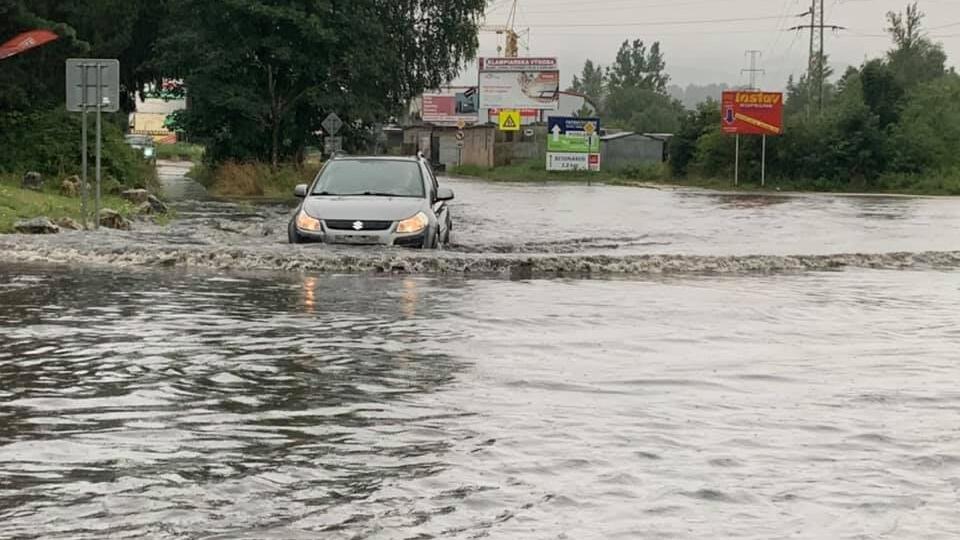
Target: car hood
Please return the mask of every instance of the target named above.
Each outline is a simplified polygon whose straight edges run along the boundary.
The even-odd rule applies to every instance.
[[[355,196],[351,197],[309,197],[303,202],[303,207],[310,216],[324,220],[398,221],[409,218],[421,211],[426,211],[429,207],[425,199],[418,198],[394,197]]]

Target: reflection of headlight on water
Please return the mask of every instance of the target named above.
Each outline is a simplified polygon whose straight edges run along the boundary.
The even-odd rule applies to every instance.
[[[414,279],[407,278],[403,280],[403,287],[404,291],[402,298],[401,311],[406,317],[411,318],[416,315],[416,308],[418,297],[417,284]]]
[[[316,294],[317,279],[313,277],[308,277],[304,279],[303,286],[303,302],[305,311],[310,313],[314,312],[316,304],[315,296]]]

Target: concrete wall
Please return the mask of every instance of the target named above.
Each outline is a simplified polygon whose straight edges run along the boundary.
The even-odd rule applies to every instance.
[[[614,170],[640,163],[662,163],[664,158],[664,145],[662,141],[639,135],[632,136],[603,141],[601,152],[601,166],[606,170]]]
[[[440,164],[447,169],[456,166],[460,163],[485,167],[492,167],[494,162],[495,130],[492,126],[482,126],[468,127],[464,129],[464,145],[462,149],[458,148],[456,136],[457,129],[453,127],[420,126],[405,129],[403,137],[403,153],[413,155],[418,149],[428,156],[434,164]]]

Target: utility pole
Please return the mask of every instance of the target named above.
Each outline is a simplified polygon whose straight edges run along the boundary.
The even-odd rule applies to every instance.
[[[745,73],[749,73],[750,79],[749,90],[755,92],[761,90],[757,84],[757,77],[761,74],[765,74],[765,70],[758,67],[758,59],[762,57],[762,51],[758,50],[747,50],[745,55],[750,57],[750,69],[741,69],[741,74]],[[766,135],[762,135],[762,142],[761,179],[761,185],[765,187],[766,173]],[[738,133],[736,142],[737,150],[737,155],[735,163],[735,183],[739,184],[739,150],[740,142]]]
[[[750,69],[741,69],[741,74],[745,73],[749,73],[750,79],[749,89],[754,91],[759,90],[757,83],[757,78],[758,74],[765,75],[765,70],[757,68],[757,62],[758,58],[762,58],[762,51],[756,50],[749,50],[744,53],[750,57]]]
[[[824,101],[824,91],[826,71],[825,31],[829,29],[834,31],[845,30],[845,27],[825,24],[825,0],[811,0],[811,8],[797,17],[810,17],[810,24],[793,27],[789,30],[799,31],[810,30],[810,44],[807,81],[808,87],[808,103],[813,101],[816,96],[819,111],[822,112]],[[815,87],[817,93],[813,94]]]

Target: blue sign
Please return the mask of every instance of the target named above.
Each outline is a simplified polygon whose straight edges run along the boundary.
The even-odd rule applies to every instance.
[[[586,124],[593,124],[593,133],[599,134],[600,128],[600,119],[586,117],[582,118],[578,117],[548,117],[548,133],[554,133],[556,128],[559,128],[559,134],[576,133],[583,133],[587,131]]]

